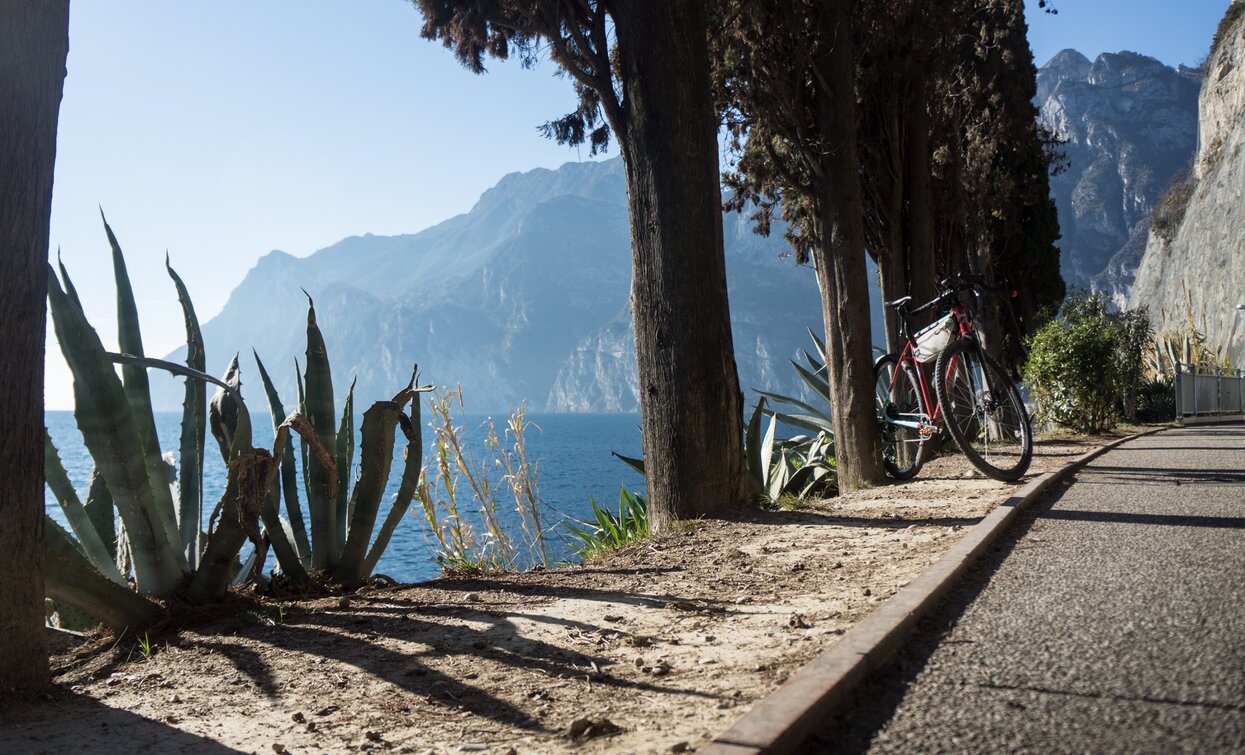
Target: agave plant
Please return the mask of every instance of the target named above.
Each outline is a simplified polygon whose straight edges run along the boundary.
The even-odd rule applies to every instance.
[[[87,319],[67,270],[49,268],[49,308],[59,343],[74,378],[75,418],[95,467],[84,504],[72,486],[50,437],[45,434],[45,476],[73,534],[46,518],[46,591],[58,615],[84,614],[115,628],[143,626],[161,615],[163,608],[151,598],[183,597],[200,603],[221,598],[230,584],[260,571],[270,542],[284,571],[295,579],[308,578],[297,538],[286,535],[295,528],[278,515],[279,477],[292,477],[292,459],[285,451],[291,429],[301,435],[305,470],[319,497],[312,499],[312,512],[324,514],[317,501],[344,501],[352,516],[329,509],[330,515],[351,525],[349,539],[342,533],[330,576],[351,587],[370,572],[402,514],[391,514],[371,550],[367,548],[392,457],[395,427],[401,424],[407,432],[408,471],[402,482],[410,502],[409,467],[419,468],[419,442],[401,408],[420,390],[412,382],[390,402],[378,402],[364,417],[362,474],[352,497],[346,502],[338,484],[350,462],[350,452],[340,455],[331,428],[325,444],[325,411],[333,413],[326,355],[307,375],[310,408],[287,416],[274,400],[274,444],[271,450],[253,446],[250,414],[241,395],[241,381],[236,356],[222,381],[204,373],[203,340],[187,288],[165,260],[181,300],[187,335],[187,365],[145,357],[133,293],[119,244],[105,220],[116,275],[120,353],[108,352]],[[178,464],[174,466],[162,453],[154,419],[146,370],[155,367],[186,378]],[[225,489],[205,531],[202,527],[204,446],[209,426],[228,470]],[[323,356],[323,345],[309,306],[309,354],[313,338]],[[248,539],[256,546],[250,565],[242,565],[238,556]],[[206,399],[206,384],[218,386],[210,405]],[[270,397],[276,396],[265,376]],[[302,517],[290,512],[289,522]]]
[[[417,367],[409,383],[389,401],[377,401],[363,414],[358,478],[352,490],[335,482],[346,478],[354,462],[354,382],[348,389],[340,421],[336,421],[332,375],[325,343],[317,324],[314,303],[308,296],[306,369],[296,373],[299,414],[306,416],[316,439],[303,442],[300,457],[303,470],[302,494],[306,496],[310,525],[310,536],[302,514],[294,455],[282,458],[279,482],[274,480],[261,514],[282,574],[297,584],[329,579],[347,588],[357,587],[369,577],[414,498],[422,466],[422,441],[419,394],[432,390],[432,386],[417,386]],[[400,428],[405,438],[404,466],[398,491],[376,537],[372,538],[393,459],[396,430]],[[285,412],[282,401],[258,354],[254,354],[267,397],[274,427],[279,427]],[[282,502],[288,519],[278,514]]]

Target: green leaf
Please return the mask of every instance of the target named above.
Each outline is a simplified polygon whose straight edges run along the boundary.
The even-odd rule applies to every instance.
[[[364,413],[360,454],[360,476],[350,497],[351,519],[349,523],[349,533],[335,575],[336,580],[347,587],[359,586],[365,577],[366,553],[371,537],[392,464],[395,435],[401,410],[398,404],[391,401],[377,401]]]
[[[795,362],[791,360],[791,363],[799,375],[810,388],[820,397],[824,397],[829,400],[830,392],[829,385],[827,381]]]
[[[168,539],[180,544],[181,538],[176,518],[177,510],[170,487],[164,483],[166,472],[152,409],[148,375],[142,364],[122,362],[122,381],[125,394],[131,408],[133,425],[144,452],[144,461],[151,481],[156,513]],[[123,254],[112,230],[108,225],[101,208],[101,217],[111,249],[117,293],[117,316],[119,349],[122,353],[140,358],[145,357],[136,305]],[[179,549],[181,569],[188,568],[184,552]]]
[[[97,467],[93,467],[89,480],[87,499],[84,508],[115,565],[117,552],[117,535],[116,512],[112,497],[103,476]]]
[[[355,429],[353,407],[354,391],[357,376],[351,382],[343,409],[337,436],[337,462],[338,478],[340,482],[338,495],[335,506],[337,519],[336,528],[339,554],[344,547],[347,539],[349,523],[353,521],[353,497],[348,497],[348,487],[347,482],[350,478],[350,470],[353,463]],[[392,431],[389,438],[392,445]]]
[[[122,631],[150,625],[163,615],[163,610],[157,605],[131,590],[121,586],[101,575],[81,552],[77,550],[69,536],[56,522],[45,515],[44,526],[44,583],[45,595],[52,600],[82,609],[115,630]]]
[[[645,475],[645,465],[644,460],[626,456],[614,451],[610,451],[612,455],[641,475]]]
[[[144,450],[133,425],[132,411],[124,390],[96,333],[80,310],[62,290],[54,272],[49,265],[48,301],[58,342],[74,377],[75,415],[86,446],[104,476],[126,528],[134,564],[135,578],[140,591],[155,594],[169,593],[182,581],[185,560],[157,509]]]
[[[112,557],[73,488],[52,440],[45,427],[44,440],[45,479],[48,487],[54,494],[84,553],[96,570],[112,581],[129,589],[129,585],[118,570]]]
[[[179,504],[178,516],[181,544],[190,568],[196,568],[201,545],[203,466],[204,462],[206,427],[206,386],[203,380],[187,378],[185,382],[181,428],[179,462]],[[187,344],[186,367],[205,375],[205,352],[203,338],[195,310],[184,282],[172,267],[166,253],[166,269],[175,286],[183,313]]]
[[[299,499],[295,456],[287,453],[281,458],[281,473],[280,484],[284,499],[285,508],[300,563],[305,567],[310,564],[310,545]],[[253,353],[269,405],[274,437],[278,427],[285,419],[286,413],[278,393],[257,353]]]
[[[764,483],[760,445],[760,423],[765,404],[765,399],[763,396],[758,402],[748,423],[745,433],[745,445],[746,459],[749,475],[756,490],[764,490]]]
[[[337,443],[335,428],[335,414],[331,370],[323,338],[317,325],[313,301],[308,297],[306,366],[303,378],[305,390],[305,413],[314,428],[321,443],[331,454],[336,453]],[[336,499],[330,495],[327,472],[314,463],[304,467],[304,475],[308,482],[308,490],[313,562],[313,568],[331,570],[335,568],[340,558],[340,549],[338,545]]]
[[[388,514],[367,556],[363,576],[368,576],[373,572],[379,559],[386,549],[394,531],[411,504],[416,492],[422,467],[423,446],[420,393],[432,390],[431,386],[416,387],[418,371],[417,365],[407,390],[395,397],[395,402],[402,406],[411,400],[411,414],[409,418],[404,415],[399,415],[399,423],[407,440],[404,456],[404,467],[398,491]]]

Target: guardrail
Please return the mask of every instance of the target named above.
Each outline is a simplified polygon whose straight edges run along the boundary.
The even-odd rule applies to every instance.
[[[1245,419],[1245,371],[1205,367],[1176,363],[1175,395],[1177,419],[1183,423],[1209,422]]]

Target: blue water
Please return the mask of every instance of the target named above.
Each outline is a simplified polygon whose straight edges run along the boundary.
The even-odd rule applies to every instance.
[[[566,516],[582,519],[590,517],[589,497],[594,495],[598,503],[617,505],[619,486],[642,492],[644,479],[609,454],[612,450],[632,457],[640,457],[639,416],[631,415],[548,414],[527,416],[536,426],[526,432],[527,456],[539,464],[539,487],[552,561],[571,556],[558,522]],[[404,582],[432,578],[439,572],[419,503],[415,500],[375,570]],[[45,420],[66,470],[84,502],[93,463],[83,444],[72,413],[48,411]],[[205,522],[225,488],[225,469],[212,437],[206,440],[204,480]],[[157,429],[163,448],[176,454],[180,435],[180,412],[156,414]],[[375,529],[381,525],[397,490],[402,467],[400,435],[388,486]],[[484,457],[482,424],[486,417],[469,415],[462,423],[479,459]],[[256,416],[254,445],[271,447],[272,428]],[[45,509],[58,523],[67,524],[51,492],[45,492]],[[514,529],[519,542],[512,500],[502,499],[506,522]],[[425,464],[433,432],[424,428]],[[352,478],[357,474],[358,438]],[[274,566],[271,554],[267,569]],[[500,425],[505,419],[494,417]]]

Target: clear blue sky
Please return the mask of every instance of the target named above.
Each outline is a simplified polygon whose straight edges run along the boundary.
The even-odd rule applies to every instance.
[[[61,109],[51,235],[52,249],[59,247],[104,343],[115,342],[112,275],[97,207],[102,205],[127,255],[149,354],[162,355],[182,342],[182,324],[175,294],[162,266],[165,250],[189,286],[202,321],[217,313],[258,256],[276,248],[302,257],[352,234],[412,233],[470,208],[476,197],[504,174],[588,157],[540,138],[535,127],[574,105],[570,85],[547,64],[529,72],[512,63],[493,63],[485,77],[467,73],[444,48],[419,38],[420,16],[405,0],[280,0],[189,3],[164,0],[72,0],[68,75]],[[1039,14],[1034,0],[1027,0],[1035,58],[1039,65],[1061,49],[1072,46],[1092,57],[1100,51],[1136,50],[1171,64],[1200,62],[1228,0],[1056,0],[1059,16]],[[54,341],[49,339],[47,407],[71,408],[71,382]]]

